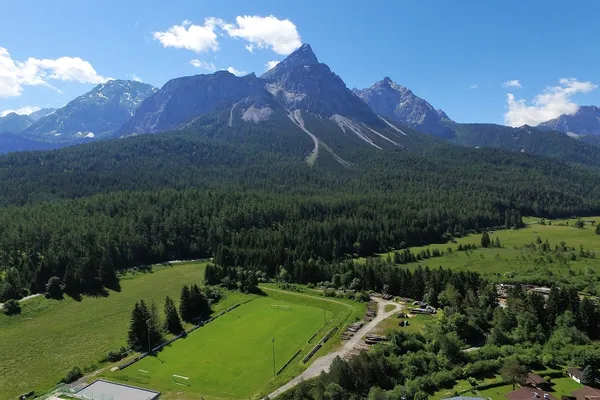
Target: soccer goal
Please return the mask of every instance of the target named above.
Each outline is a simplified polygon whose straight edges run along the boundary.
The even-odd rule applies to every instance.
[[[291,311],[291,306],[283,305],[272,305],[272,307],[278,309]]]
[[[149,371],[141,369],[138,370],[138,374],[140,377],[149,378],[150,376]]]
[[[172,382],[178,385],[183,386],[190,386],[189,379],[189,377],[188,377],[177,375],[173,374],[175,375],[172,375]]]

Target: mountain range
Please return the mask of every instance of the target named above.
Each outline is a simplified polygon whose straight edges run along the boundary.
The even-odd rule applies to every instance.
[[[513,128],[494,124],[464,124],[453,121],[442,111],[387,77],[367,88],[349,90],[341,78],[324,63],[319,62],[310,45],[305,44],[259,78],[254,74],[238,77],[226,71],[171,79],[160,89],[140,82],[115,80],[100,85],[57,110],[42,110],[29,116],[10,114],[0,119],[0,152],[49,149],[98,140],[190,129],[209,137],[227,141],[262,140],[259,135],[267,130],[279,132],[281,140],[291,139],[295,148],[286,150],[291,153],[302,154],[309,163],[331,160],[344,167],[352,165],[352,153],[363,148],[423,151],[446,142],[474,148],[491,147],[555,158],[567,162],[600,166],[600,148],[594,140],[579,140],[573,137],[600,133],[600,113],[598,107],[581,107],[578,112],[534,127]],[[270,142],[264,146],[273,147],[276,143]],[[279,147],[291,146],[282,142]]]

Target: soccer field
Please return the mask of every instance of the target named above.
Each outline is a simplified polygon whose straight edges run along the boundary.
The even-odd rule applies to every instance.
[[[112,380],[154,389],[162,392],[164,399],[176,394],[176,398],[182,398],[187,394],[191,399],[203,395],[206,399],[215,398],[248,398],[260,392],[273,378],[273,347],[271,339],[275,337],[275,370],[279,370],[317,331],[323,327],[324,313],[327,320],[332,317],[332,313],[323,309],[266,297],[262,297],[245,304],[190,334],[187,338],[178,340],[153,357],[148,357],[119,372],[111,373],[105,376]],[[174,374],[189,377],[189,386],[181,386],[171,381]],[[272,305],[281,305],[290,306],[289,310],[276,308]],[[139,369],[147,371],[149,376],[140,376]]]

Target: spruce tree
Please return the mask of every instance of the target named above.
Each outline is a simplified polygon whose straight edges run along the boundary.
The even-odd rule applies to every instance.
[[[599,223],[596,227],[595,232],[597,235],[600,235],[600,225]]]
[[[182,288],[181,292],[179,308],[181,318],[186,322],[190,322],[194,318],[191,302],[191,298],[190,289],[186,284]]]
[[[494,246],[497,248],[501,248],[501,244],[499,238],[500,237],[496,237],[495,239]]]
[[[130,326],[128,333],[128,343],[132,348],[139,349],[148,347],[148,326],[147,322],[150,317],[148,309],[143,300],[136,303],[132,312]]]
[[[161,320],[157,305],[153,300],[149,309],[148,316],[149,314],[148,325],[148,329],[150,334],[150,338],[152,347],[154,347],[159,344],[163,342],[163,336],[162,332],[163,324]]]
[[[209,302],[205,295],[199,288],[196,284],[193,284],[190,289],[190,294],[192,307],[193,317],[194,318],[200,317],[204,320],[209,315],[211,311]]]
[[[484,231],[481,238],[481,246],[485,248],[487,248],[490,246],[491,242],[489,235],[487,231]]]
[[[183,330],[182,324],[178,313],[174,303],[173,299],[167,296],[165,300],[165,330],[175,335],[180,334]]]

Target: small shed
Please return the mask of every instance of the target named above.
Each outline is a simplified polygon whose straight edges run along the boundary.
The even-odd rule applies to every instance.
[[[577,382],[580,383],[581,383],[582,371],[581,369],[574,367],[572,367],[567,369],[567,375]]]
[[[97,380],[78,391],[76,395],[83,397],[81,398],[98,399],[125,400],[159,400],[160,392],[145,389],[128,385],[102,380]]]

